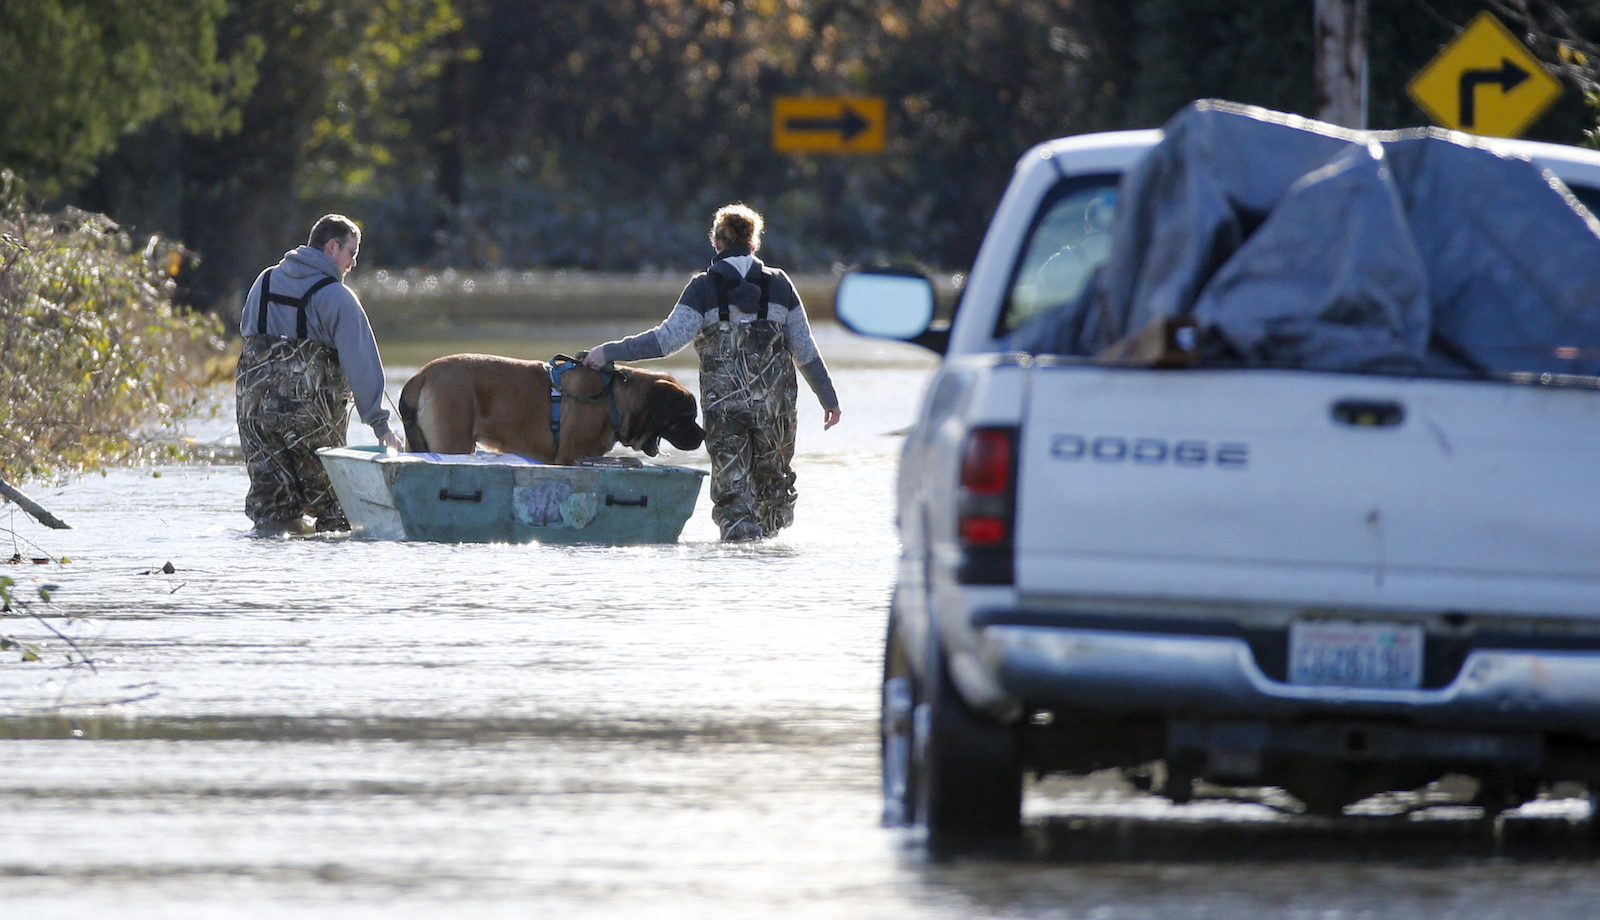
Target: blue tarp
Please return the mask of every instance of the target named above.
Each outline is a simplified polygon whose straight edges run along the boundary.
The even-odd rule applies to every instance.
[[[1017,330],[1010,346],[1037,353],[1092,355],[1162,316],[1189,315],[1200,325],[1201,364],[1367,372],[1478,375],[1517,372],[1600,375],[1600,225],[1562,183],[1525,159],[1499,155],[1464,135],[1430,129],[1400,132],[1358,132],[1257,108],[1206,100],[1187,107],[1166,124],[1164,140],[1123,179],[1106,263],[1080,299]]]

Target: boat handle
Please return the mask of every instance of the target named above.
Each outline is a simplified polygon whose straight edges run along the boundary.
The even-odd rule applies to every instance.
[[[619,505],[624,506],[636,506],[642,508],[647,508],[648,502],[648,495],[642,495],[637,499],[630,499],[618,498],[608,493],[605,502],[607,506]]]
[[[439,501],[461,501],[482,502],[482,490],[477,490],[470,494],[464,493],[452,493],[446,488],[441,488],[439,492]]]
[[[1359,427],[1388,427],[1398,425],[1404,420],[1405,410],[1401,403],[1389,400],[1351,399],[1343,399],[1334,403],[1331,409],[1332,418],[1343,424]]]

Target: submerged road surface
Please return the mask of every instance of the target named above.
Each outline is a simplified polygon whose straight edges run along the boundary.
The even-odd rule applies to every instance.
[[[824,435],[815,402],[802,397],[798,524],[761,546],[719,545],[703,499],[680,544],[647,548],[463,546],[249,538],[241,508],[246,476],[237,464],[122,470],[31,491],[76,529],[48,532],[8,508],[0,519],[22,564],[2,567],[25,600],[42,584],[61,584],[53,600],[0,618],[0,632],[40,644],[43,663],[0,654],[0,918],[372,917],[997,918],[1569,918],[1600,912],[1600,869],[1576,800],[1539,802],[1493,827],[1467,809],[1438,808],[1410,817],[1314,821],[1235,801],[1170,806],[1106,777],[1042,784],[1030,798],[1028,837],[1015,847],[928,854],[912,833],[878,827],[876,725],[881,642],[896,553],[891,489],[900,441],[930,368],[925,359],[856,342],[825,326],[822,337],[846,409],[842,425]],[[198,438],[229,436],[227,405],[221,418],[194,424]],[[702,451],[662,459],[704,467]],[[391,393],[410,371],[394,368]]]

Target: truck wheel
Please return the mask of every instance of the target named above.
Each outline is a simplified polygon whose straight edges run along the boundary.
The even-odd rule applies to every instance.
[[[886,826],[910,826],[916,819],[915,809],[917,794],[913,782],[913,716],[916,694],[914,675],[891,618],[886,644],[881,703],[880,738],[883,803],[882,823]]]
[[[998,723],[969,709],[953,685],[940,654],[913,713],[912,783],[917,797],[916,819],[926,826],[931,836],[945,833],[968,834],[1013,834],[1019,830],[1022,798],[1022,768],[1017,727]]]

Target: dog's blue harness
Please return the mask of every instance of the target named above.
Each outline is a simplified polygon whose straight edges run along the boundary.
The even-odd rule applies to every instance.
[[[579,366],[579,360],[564,354],[558,354],[552,358],[549,364],[551,419],[550,426],[553,438],[559,449],[561,418],[561,407],[564,394],[561,388],[561,378],[566,372]],[[620,416],[615,400],[614,379],[620,375],[626,377],[626,373],[619,369],[614,371],[599,371],[603,381],[603,388],[600,394],[590,397],[571,395],[570,399],[592,403],[605,401],[609,403],[613,432],[620,435]]]

